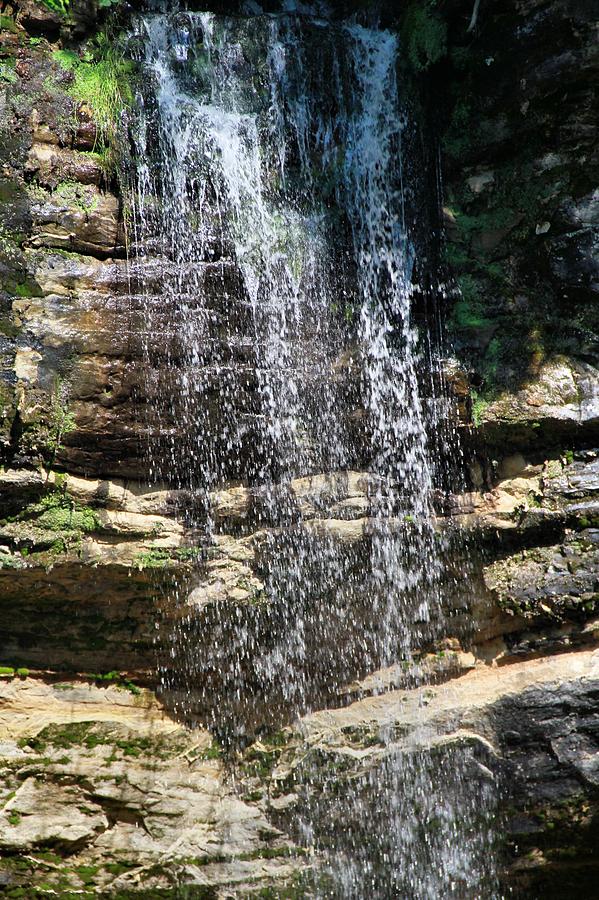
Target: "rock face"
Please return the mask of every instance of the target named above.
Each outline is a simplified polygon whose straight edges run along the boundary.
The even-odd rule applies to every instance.
[[[503,818],[507,844],[501,878],[524,896],[568,897],[580,890],[592,897],[597,875],[597,638],[599,634],[599,404],[596,306],[599,163],[594,89],[599,63],[593,5],[556,0],[482,4],[475,29],[467,32],[472,4],[452,0],[443,11],[448,50],[415,76],[443,147],[449,330],[454,351],[445,371],[460,413],[466,487],[439,506],[438,530],[451,550],[443,601],[449,623],[443,643],[429,641],[409,672],[402,666],[374,672],[338,651],[369,626],[368,593],[350,621],[336,616],[327,596],[310,597],[308,674],[312,714],[297,718],[277,685],[254,684],[250,703],[239,700],[231,634],[246,625],[248,656],[256,633],[268,644],[272,610],[265,610],[266,553],[286,553],[285,537],[302,516],[305,542],[319,541],[343,560],[342,577],[353,584],[372,531],[372,499],[385,487],[357,468],[296,478],[280,492],[285,521],[275,522],[261,489],[240,484],[237,471],[208,497],[192,485],[146,485],[148,437],[165,358],[177,359],[180,339],[168,318],[150,335],[144,315],[149,302],[160,310],[162,267],[140,269],[125,226],[127,215],[102,117],[76,94],[70,53],[97,32],[101,4],[72,2],[69,15],[23,0],[0,16],[0,668],[0,879],[8,897],[23,897],[36,885],[119,896],[191,886],[198,896],[319,896],[319,857],[307,856],[296,826],[299,810],[314,823],[317,852],[349,811],[334,805],[333,792],[358,781],[374,816],[382,814],[367,774],[388,782],[391,759],[449,754],[455,768],[500,799],[487,815]],[[217,320],[240,287],[229,248],[218,246],[205,268],[203,285]],[[241,381],[239,407],[252,412],[252,347],[238,345],[232,357]],[[173,664],[171,650],[186,635],[184,674]],[[234,741],[222,723],[243,721],[244,739]],[[338,362],[350,394],[352,360]],[[470,566],[464,578],[462,549],[467,541]],[[168,430],[178,433],[175,400]],[[420,46],[410,31],[405,46]]]
[[[4,888],[19,897],[18,887],[30,888],[41,877],[51,890],[63,892],[106,892],[124,897],[130,891],[190,885],[204,888],[204,896],[224,896],[232,890],[244,892],[254,883],[284,885],[304,867],[300,851],[267,817],[254,797],[240,797],[208,732],[197,728],[192,732],[167,719],[149,693],[66,682],[40,683],[29,679],[0,685],[0,752],[2,776],[0,846],[7,855],[0,870]]]

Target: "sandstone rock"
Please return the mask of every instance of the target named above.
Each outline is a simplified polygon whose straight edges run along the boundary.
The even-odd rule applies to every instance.
[[[87,807],[84,813],[78,808],[86,799],[85,793],[75,787],[62,787],[58,785],[40,785],[35,778],[27,778],[2,810],[3,823],[0,829],[0,847],[13,850],[27,851],[39,846],[56,845],[66,847],[89,841],[108,827],[108,821],[100,806]]]
[[[269,884],[271,880],[283,882],[304,868],[300,854],[286,835],[274,826],[257,803],[241,800],[229,780],[209,733],[199,728],[189,732],[166,718],[148,693],[142,702],[121,690],[65,683],[54,685],[29,680],[0,686],[0,765],[10,767],[9,781],[0,793],[10,792],[2,812],[1,847],[23,855],[51,845],[54,853],[52,866],[42,866],[33,858],[31,871],[21,868],[7,883],[28,888],[42,879],[53,884],[66,880],[73,891],[79,889],[85,876],[88,888],[118,892],[150,886],[161,889],[173,882],[205,885]],[[15,743],[16,734],[21,735],[20,746]]]
[[[119,231],[119,203],[116,197],[101,191],[94,184],[67,182],[45,198],[35,199],[31,204],[32,235],[28,242],[30,247],[56,247],[70,251],[104,255],[111,255],[118,249]]]
[[[39,183],[50,188],[54,189],[62,182],[71,180],[84,185],[100,185],[104,176],[104,170],[94,155],[71,150],[44,142],[32,144],[25,171],[34,175]]]

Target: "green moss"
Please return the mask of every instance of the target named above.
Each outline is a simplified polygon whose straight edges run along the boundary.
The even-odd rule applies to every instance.
[[[471,303],[467,299],[462,299],[455,303],[450,322],[450,327],[453,326],[453,329],[478,328],[484,327],[489,325],[490,321],[481,314],[479,306]]]
[[[482,371],[487,388],[495,384],[504,349],[501,341],[499,337],[494,337],[486,347],[482,362]]]
[[[77,427],[67,400],[67,393],[61,380],[57,378],[55,382],[51,398],[47,446],[51,454],[50,465],[53,464],[56,454],[61,449],[63,439]]]
[[[112,752],[106,761],[109,765],[121,756],[146,759],[146,758],[167,759],[173,754],[181,750],[167,741],[145,736],[121,738],[118,730],[100,726],[93,722],[80,722],[66,725],[49,725],[37,735],[20,742],[20,746],[27,746],[41,754],[49,747],[67,750],[76,747],[92,750],[97,747],[112,747]],[[50,758],[46,761],[50,764],[56,764],[57,760]],[[44,763],[44,759],[36,760],[36,764]]]
[[[93,884],[95,875],[100,871],[100,866],[96,865],[78,865],[74,870],[81,880],[86,884]]]
[[[11,521],[26,522],[38,529],[55,532],[65,532],[69,534],[94,532],[101,528],[101,524],[95,510],[90,507],[80,505],[66,494],[54,490],[47,494],[37,503],[28,506]],[[58,552],[62,552],[64,548],[61,542],[54,548]]]
[[[15,672],[15,668],[8,666],[0,666],[0,675],[5,675],[14,676]]]
[[[290,735],[290,731],[280,730],[275,732],[271,732],[261,736],[261,743],[270,748],[283,748],[289,743]]]
[[[105,864],[104,869],[112,875],[117,876],[126,873],[129,869],[134,868],[139,864],[137,863],[130,862],[122,861],[124,862],[110,863]]]
[[[60,49],[52,52],[52,57],[57,64],[63,68],[69,70],[74,70],[80,63],[80,58],[78,54],[71,50],[67,49]]]
[[[97,207],[98,201],[97,194],[88,187],[78,182],[67,180],[58,184],[54,191],[54,195],[61,199],[65,200],[71,205],[76,207],[86,214],[92,212]]]
[[[110,683],[122,690],[125,690],[134,695],[140,695],[142,690],[125,677],[121,675],[118,671],[114,670],[109,672],[101,674],[90,673],[84,676],[94,681],[98,684]]]
[[[123,754],[134,758],[138,758],[143,755],[146,756],[151,754],[154,748],[151,739],[147,738],[138,738],[126,740],[118,740],[114,742],[115,749],[121,750]]]
[[[9,813],[8,817],[8,821],[11,826],[17,826],[21,822],[22,816],[19,811],[14,810]]]
[[[18,570],[24,568],[25,564],[19,557],[15,555],[11,556],[3,553],[0,557],[0,570],[5,569],[11,569]]]
[[[465,247],[459,244],[450,242],[444,247],[444,256],[446,261],[452,269],[457,270],[469,267],[471,264],[471,258]]]
[[[269,778],[282,752],[282,749],[275,747],[267,749],[262,741],[262,746],[258,745],[254,745],[245,753],[241,766],[242,770],[247,777],[256,777],[262,780]]]
[[[10,16],[4,15],[0,15],[0,31],[7,31],[15,34],[19,34],[19,29],[14,20]]]
[[[12,66],[11,64],[12,60],[4,60],[0,62],[0,81],[11,83],[15,83],[17,81],[17,77],[14,68],[14,62]]]
[[[85,746],[89,749],[102,742],[94,735],[89,733],[93,723],[73,723],[65,726],[51,725],[42,730],[38,735],[23,741],[21,746],[28,746],[38,752],[44,752],[48,745],[66,749],[76,746]]]
[[[16,797],[16,791],[12,790],[3,798],[1,802],[1,807],[3,808],[15,795]]]
[[[68,501],[60,506],[48,509],[35,522],[37,527],[54,531],[71,531],[94,532],[101,526],[94,510],[84,507],[77,508],[75,504]]]
[[[421,0],[410,4],[404,16],[401,31],[409,61],[416,72],[422,72],[441,59],[447,53],[447,25],[438,13],[436,0]]]
[[[13,338],[17,337],[21,330],[14,322],[12,318],[4,317],[0,317],[0,333],[9,338]]]
[[[64,862],[61,856],[51,851],[47,850],[42,850],[40,851],[36,851],[36,857],[45,861],[56,865]]]
[[[255,887],[242,895],[247,900],[303,900],[307,897],[335,897],[336,886],[331,875],[313,871],[297,872],[286,882],[275,886]]]
[[[199,547],[182,547],[171,549],[156,547],[152,547],[147,550],[139,553],[134,557],[134,565],[141,570],[146,569],[163,569],[169,566],[169,564],[178,562],[189,563],[194,563],[200,560],[202,556],[202,549]],[[156,534],[161,530],[157,527],[154,532]]]
[[[174,552],[175,558],[181,561],[187,561],[194,562],[200,559],[201,555],[201,548],[197,547],[179,547]]]
[[[455,304],[448,324],[451,330],[456,331],[462,329],[473,329],[486,327],[490,325],[491,321],[485,314],[479,283],[476,278],[469,274],[462,274],[456,279],[460,290],[461,297]]]
[[[479,396],[477,392],[473,390],[471,393],[472,401],[473,399],[471,414],[473,423],[476,428],[480,427],[482,423],[485,410],[489,405],[489,401],[483,397]]]
[[[477,139],[478,131],[472,128],[472,123],[474,116],[474,112],[470,98],[461,95],[456,101],[453,108],[450,123],[442,140],[443,148],[448,155],[456,159],[460,159]]]
[[[161,548],[153,548],[149,550],[141,552],[134,557],[134,564],[141,570],[148,568],[152,569],[165,568],[171,560],[171,555],[168,550]]]
[[[519,211],[510,206],[497,206],[474,215],[454,210],[455,220],[460,231],[466,240],[471,240],[473,236],[483,232],[494,231],[514,226]]]
[[[222,756],[222,751],[218,744],[214,743],[211,746],[201,751],[199,758],[207,760],[220,760]]]

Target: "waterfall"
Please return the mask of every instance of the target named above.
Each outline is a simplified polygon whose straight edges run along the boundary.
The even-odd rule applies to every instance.
[[[430,448],[439,405],[423,388],[426,358],[412,312],[412,277],[416,250],[407,230],[404,137],[409,122],[398,82],[400,51],[396,34],[349,22],[332,22],[306,10],[228,17],[209,13],[153,12],[139,17],[129,45],[144,74],[132,127],[133,251],[143,274],[150,475],[199,498],[191,514],[204,560],[221,554],[230,536],[214,511],[214,497],[231,485],[244,487],[252,501],[241,531],[243,552],[253,557],[249,597],[237,601],[233,592],[193,606],[188,597],[205,596],[201,584],[178,586],[184,613],[173,636],[163,681],[229,741],[244,741],[258,728],[274,726],[333,700],[348,681],[410,657],[442,634],[443,543],[437,532],[433,507],[435,467]],[[309,844],[327,849],[332,883],[326,896],[375,897],[498,896],[474,892],[488,875],[483,830],[475,824],[479,807],[459,798],[472,763],[469,749],[441,774],[425,755],[387,761],[378,784],[360,783],[350,796],[307,808],[297,827]],[[370,834],[367,793],[381,819]],[[439,777],[448,779],[443,803],[434,782]],[[338,827],[345,815],[358,825]]]

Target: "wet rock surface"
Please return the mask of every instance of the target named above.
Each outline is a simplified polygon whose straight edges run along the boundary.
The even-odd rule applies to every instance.
[[[224,752],[203,729],[187,730],[166,716],[148,691],[131,695],[126,687],[99,687],[90,682],[5,679],[0,683],[0,753],[3,772],[1,815],[6,822],[0,841],[9,854],[2,861],[3,883],[9,887],[35,884],[38,879],[64,891],[81,887],[115,893],[150,886],[175,891],[201,884],[216,897],[265,889],[270,885],[318,897],[318,858],[309,860],[302,851],[302,835],[294,833],[294,811],[300,806],[306,822],[312,813],[323,841],[336,815],[334,798],[347,782],[365,781],[361,801],[376,806],[377,791],[367,777],[392,778],[389,760],[398,760],[409,778],[411,761],[424,752],[437,760],[431,772],[451,792],[450,772],[468,780],[494,780],[508,810],[508,833],[521,854],[521,862],[507,865],[501,877],[530,897],[548,869],[566,885],[573,876],[572,848],[576,848],[574,872],[584,880],[596,864],[594,831],[597,747],[594,720],[599,683],[597,653],[587,651],[495,669],[480,667],[441,686],[385,692],[344,707],[316,712],[234,754]]]
[[[333,669],[328,648],[347,637],[322,597],[314,605],[326,627],[313,638],[313,676],[322,705],[338,707],[309,716],[273,737],[273,728],[290,723],[283,698],[269,721],[268,698],[254,701],[245,741],[267,722],[265,736],[230,759],[205,729],[186,726],[239,710],[232,699],[237,671],[228,667],[233,622],[266,636],[264,546],[303,519],[309,535],[348,560],[342,574],[350,578],[368,541],[372,498],[382,487],[360,470],[314,474],[280,487],[283,522],[273,520],[260,489],[241,484],[243,461],[207,499],[200,490],[145,486],[148,431],[181,427],[179,399],[157,425],[151,415],[168,382],[163,365],[185,355],[181,334],[165,310],[153,318],[157,332],[148,335],[145,308],[162,309],[161,279],[174,273],[160,253],[142,269],[134,248],[127,263],[122,196],[98,146],[98,127],[69,91],[73,76],[55,58],[61,34],[86,34],[96,15],[95,4],[76,4],[70,21],[39,3],[20,1],[0,37],[0,446],[5,467],[0,475],[0,665],[36,671],[36,681],[8,673],[0,682],[0,882],[8,891],[48,882],[55,889],[113,893],[194,886],[210,896],[248,895],[258,889],[310,891],[300,838],[289,825],[298,802],[322,815],[325,838],[335,804],[319,804],[314,785],[338,786],[438,741],[440,752],[472,751],[464,777],[478,778],[483,765],[499,785],[512,785],[501,801],[511,845],[505,878],[524,896],[566,897],[595,890],[597,850],[597,671],[592,649],[598,638],[599,428],[597,320],[597,132],[594,87],[598,66],[592,5],[551,1],[483,5],[476,31],[464,42],[472,4],[450,3],[450,59],[429,75],[451,120],[438,116],[445,162],[448,279],[458,278],[447,311],[455,356],[447,368],[463,421],[469,484],[439,516],[439,530],[477,547],[466,596],[448,587],[443,601],[451,615],[446,644],[428,647],[419,664],[429,695],[411,693],[411,674],[401,666],[381,672]],[[222,361],[243,427],[241,459],[252,450],[256,348],[241,338],[250,316],[230,249],[215,230],[201,277],[214,343],[206,349],[205,368]],[[196,662],[188,682],[175,680],[167,657],[180,621],[191,622]],[[218,432],[222,379],[213,379],[208,423]],[[352,353],[339,358],[336,373],[353,397]],[[172,720],[147,692],[133,693],[123,684],[160,686]],[[199,682],[212,684],[211,708],[192,701]],[[102,688],[94,675],[112,674],[121,687]],[[368,594],[354,610],[368,622]]]
[[[242,799],[228,773],[221,752],[205,730],[187,731],[168,719],[148,692],[129,693],[127,689],[57,681],[49,684],[30,679],[0,682],[0,767],[2,771],[0,847],[2,884],[6,890],[33,890],[42,882],[55,892],[80,891],[122,896],[129,890],[168,889],[174,897],[183,886],[204,888],[206,896],[221,896],[290,882],[305,866],[300,849],[269,821],[256,800]]]

